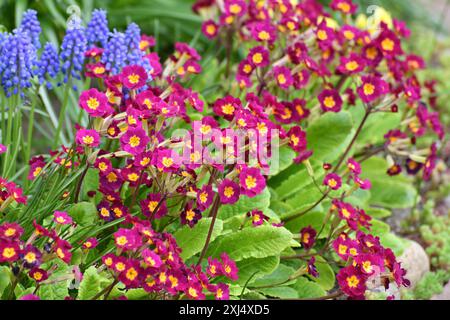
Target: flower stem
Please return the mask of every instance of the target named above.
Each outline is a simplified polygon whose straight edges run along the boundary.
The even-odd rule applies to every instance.
[[[219,207],[220,207],[220,199],[218,195],[216,195],[214,202],[212,207],[210,216],[212,216],[211,224],[210,225],[206,240],[203,248],[198,261],[196,265],[200,265],[205,255],[209,245],[217,216]]]
[[[65,87],[63,100],[58,120],[58,125],[56,130],[55,139],[53,147],[57,149],[60,140],[60,136],[62,132],[62,128],[64,120],[65,114],[66,116],[66,111],[69,98],[69,93],[71,88],[71,84],[70,77]]]

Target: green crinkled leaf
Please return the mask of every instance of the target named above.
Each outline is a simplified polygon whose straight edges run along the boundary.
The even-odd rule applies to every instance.
[[[250,278],[254,280],[262,277],[273,272],[279,264],[279,256],[270,256],[263,258],[252,258],[239,261],[237,263],[239,279],[233,283],[244,285]]]
[[[101,277],[98,272],[97,267],[91,266],[84,272],[83,279],[80,284],[78,295],[78,300],[89,300],[93,298],[97,294],[101,291]]]
[[[371,222],[372,225],[369,232],[369,230],[364,230],[368,233],[372,234],[376,236],[381,236],[389,232],[390,230],[390,226],[386,223],[382,221],[376,219],[372,219]]]
[[[289,277],[295,273],[295,269],[294,269],[283,264],[279,264],[277,268],[271,273],[259,279],[255,279],[255,280],[251,282],[250,288],[256,288],[269,285],[285,283],[289,280]]]
[[[298,298],[298,294],[296,290],[293,288],[286,286],[281,286],[279,287],[274,287],[270,288],[258,289],[258,293],[259,292],[267,296],[276,298],[285,299],[294,299]]]
[[[372,180],[371,202],[373,205],[377,205],[392,209],[395,208],[409,208],[415,205],[414,203],[417,191],[414,187],[407,183],[396,182],[382,179]]]
[[[43,300],[62,300],[69,295],[68,290],[69,283],[73,280],[68,278],[67,280],[59,281],[54,283],[48,284],[43,283],[40,287],[37,295]],[[49,265],[43,264],[42,267],[43,269],[47,269],[56,265],[57,265],[56,271],[45,281],[49,282],[66,277],[69,275],[73,276],[73,272],[69,266],[61,261],[57,260],[59,261],[53,262],[48,262]]]
[[[62,281],[55,283],[42,285],[39,289],[39,293],[38,296],[43,300],[64,300],[64,298],[68,296],[68,286],[67,281]]]
[[[410,244],[409,240],[403,239],[401,238],[392,233],[387,233],[380,236],[380,241],[383,246],[392,249],[392,250],[397,257],[401,255],[404,251]]]
[[[265,296],[255,291],[249,291],[243,295],[243,299],[246,300],[261,300],[268,299]]]
[[[5,290],[7,288],[11,281],[11,275],[10,268],[6,266],[0,266],[0,297],[1,297]]]
[[[386,174],[388,167],[386,160],[378,157],[374,157],[369,159],[362,164],[362,177],[370,179],[372,184],[371,193],[370,204],[391,209],[396,208],[408,208],[414,205],[416,194],[416,189],[411,184],[411,180],[403,175],[399,175],[391,177]]]
[[[244,214],[254,209],[263,210],[268,208],[270,203],[270,193],[268,189],[269,188],[265,188],[262,193],[252,198],[242,195],[236,203],[232,205],[223,205],[219,208],[218,215],[219,219],[225,220],[232,217],[237,215]]]
[[[71,206],[68,210],[69,215],[81,226],[85,226],[94,224],[98,219],[97,211],[96,207],[93,203],[89,202],[80,202]]]
[[[276,167],[272,164],[270,168],[270,176],[274,176],[278,174],[288,168],[293,163],[293,159],[296,157],[296,153],[290,147],[286,146],[283,146],[279,148],[279,152],[278,159],[274,159],[278,162]]]
[[[311,280],[315,281],[318,284],[325,290],[329,290],[333,288],[335,283],[335,274],[333,270],[329,264],[320,256],[316,256],[316,263],[315,263],[317,270],[319,274],[319,277],[315,278],[316,277],[309,276]]]
[[[288,247],[292,238],[292,234],[287,230],[288,229],[270,226],[262,226],[258,227],[249,227],[239,231],[229,233],[217,239],[210,247],[207,254],[216,257],[220,256],[221,253],[225,252],[233,259],[237,261],[250,258],[262,258],[279,254],[284,248]]]
[[[182,251],[180,256],[185,260],[200,252],[204,246],[212,219],[213,218],[203,218],[191,229],[188,225],[184,226],[174,233],[175,238]],[[211,237],[211,243],[218,236],[220,235],[223,229],[223,221],[219,219],[216,219]]]
[[[363,208],[367,206],[369,202],[371,197],[371,193],[370,190],[367,190],[359,189],[355,191],[348,197],[347,197],[345,201],[357,207]]]
[[[125,296],[130,300],[141,300],[147,298],[149,294],[144,289],[140,288],[136,289],[131,289],[126,292]]]
[[[17,300],[21,298],[26,295],[31,294],[34,292],[35,288],[33,285],[33,287],[25,288],[20,284],[18,284],[15,289],[15,295]]]
[[[90,191],[97,191],[99,187],[99,177],[98,170],[93,168],[89,168],[83,180],[81,199],[89,199],[88,195],[86,194]]]
[[[274,191],[278,196],[277,200],[284,200],[290,197],[295,196],[302,192],[307,188],[313,187],[313,182],[307,171],[305,165],[294,164],[276,176],[275,176],[269,180],[269,185]],[[311,163],[316,178],[319,182],[323,174],[323,169],[321,164],[314,162]]]
[[[368,208],[366,211],[367,214],[374,218],[378,218],[379,219],[388,217],[392,215],[392,212],[388,210],[380,208]]]
[[[318,201],[323,195],[314,185],[311,185],[306,188],[302,190],[286,200],[286,204],[293,208],[292,211],[281,216],[282,219],[289,217],[298,213],[310,207]]]
[[[295,219],[286,223],[285,227],[294,233],[299,233],[302,228],[309,226],[313,227],[317,231],[321,230],[322,225],[326,218],[327,213],[318,206],[315,210],[307,213],[302,216]],[[322,232],[319,236],[319,238],[327,237],[330,227],[330,223],[327,223],[324,228]]]
[[[304,299],[321,297],[326,295],[326,291],[317,283],[309,280],[305,277],[301,277],[297,279],[297,280],[291,287],[295,289],[297,291],[298,297],[298,298],[302,298]]]
[[[354,128],[352,117],[350,113],[346,111],[343,111],[338,113],[326,113],[313,123],[311,125],[307,130],[308,148],[314,151],[312,158],[325,162],[331,162],[335,161],[348,145],[351,139]]]
[[[373,145],[384,142],[384,136],[388,131],[399,127],[401,120],[401,112],[397,113],[375,113],[370,116],[367,120],[358,138],[358,142],[362,144],[373,144]],[[362,119],[363,115],[363,107],[352,108],[353,117],[358,124],[360,120],[356,120],[357,118]],[[356,116],[355,112],[359,113],[358,117]]]

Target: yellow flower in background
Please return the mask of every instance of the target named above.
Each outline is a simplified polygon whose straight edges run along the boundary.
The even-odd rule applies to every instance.
[[[367,9],[368,16],[365,14],[358,14],[356,21],[356,26],[361,29],[369,31],[371,35],[375,33],[379,30],[380,23],[383,22],[387,24],[389,28],[392,28],[393,24],[392,18],[390,13],[383,8],[378,6],[369,6]]]
[[[332,28],[330,29],[336,30],[339,26],[338,22],[333,19],[332,19],[328,17],[319,16],[318,19],[318,25],[325,19],[327,27]]]

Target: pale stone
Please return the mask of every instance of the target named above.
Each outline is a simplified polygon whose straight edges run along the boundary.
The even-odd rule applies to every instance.
[[[402,264],[402,267],[407,270],[406,278],[412,283],[410,289],[414,289],[415,287],[425,274],[430,271],[430,263],[429,258],[425,251],[421,245],[414,241],[410,241],[411,244],[405,249],[403,253],[398,259]]]

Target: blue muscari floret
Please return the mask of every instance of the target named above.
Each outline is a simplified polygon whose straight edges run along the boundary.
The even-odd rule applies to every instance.
[[[37,16],[37,12],[34,10],[30,9],[26,11],[25,11],[23,15],[21,24],[20,28],[24,31],[29,35],[34,46],[38,49],[40,48],[40,44],[39,37],[42,30],[39,22]]]
[[[80,79],[80,73],[82,70],[85,57],[84,55],[87,48],[87,41],[84,28],[80,26],[75,26],[75,27],[68,29],[61,46],[61,50],[60,57],[62,64],[61,69],[64,76],[64,83],[67,83],[69,76],[71,76],[77,79]]]
[[[37,63],[38,68],[36,72],[40,84],[46,82],[47,87],[51,90],[52,86],[50,82],[46,81],[46,77],[47,75],[52,78],[56,77],[59,71],[59,58],[57,50],[55,46],[50,43],[46,43],[45,47],[40,59]]]
[[[1,51],[1,47],[2,49],[3,44],[7,37],[7,33],[5,32],[0,32],[0,53]]]
[[[144,58],[145,53],[142,51],[140,49],[141,31],[139,27],[136,23],[132,23],[128,25],[125,34],[127,50],[127,61],[129,65],[139,65],[145,68],[150,79],[150,72],[152,68],[148,59]]]
[[[36,51],[27,32],[19,28],[14,30],[12,34],[7,35],[6,38],[3,42],[0,55],[0,67],[1,83],[8,98],[12,94],[16,94],[20,93],[21,96],[24,96],[23,92],[25,88],[31,87],[31,79],[33,75],[33,67],[36,62]]]
[[[110,34],[110,38],[107,44],[103,53],[101,62],[105,64],[107,70],[109,70],[115,75],[120,73],[122,68],[126,65],[127,55],[127,50],[125,38],[124,34],[115,30]]]
[[[107,16],[106,15],[106,11],[101,9],[95,9],[92,13],[92,17],[90,21],[87,26],[86,33],[87,38],[89,46],[94,45],[99,42],[104,49],[107,45],[109,32]]]

